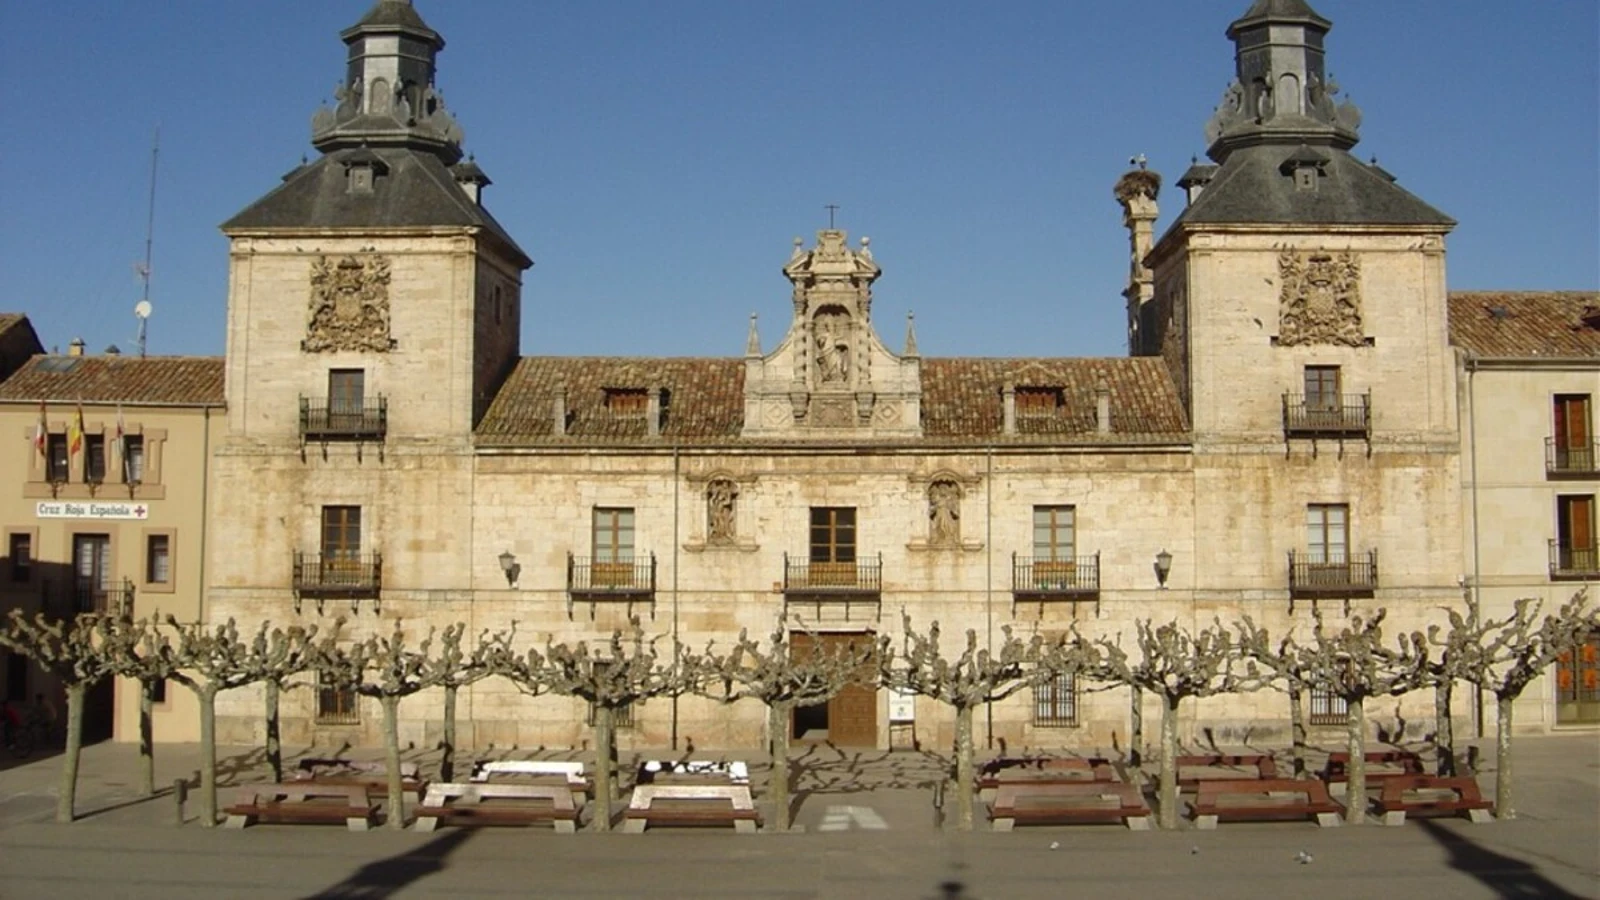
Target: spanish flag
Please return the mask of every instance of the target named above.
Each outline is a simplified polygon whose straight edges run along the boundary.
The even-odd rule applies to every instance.
[[[69,455],[76,455],[82,450],[84,439],[84,429],[83,412],[80,400],[77,406],[76,415],[73,421],[69,424],[68,435]]]

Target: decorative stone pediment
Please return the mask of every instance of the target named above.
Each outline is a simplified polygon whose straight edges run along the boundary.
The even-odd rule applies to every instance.
[[[907,353],[895,355],[881,341],[871,324],[872,286],[881,273],[864,237],[857,250],[850,247],[844,231],[829,229],[818,232],[816,246],[807,252],[799,238],[783,272],[792,284],[792,319],[782,343],[771,353],[763,356],[753,322],[746,352],[744,435],[759,437],[838,439],[920,436],[920,360],[909,332]]]
[[[390,334],[390,307],[389,302],[390,264],[387,258],[376,255],[350,255],[337,260],[324,256],[312,261],[310,276],[310,296],[307,332],[301,348],[306,352],[386,352],[395,346]]]
[[[1368,342],[1363,330],[1359,259],[1350,252],[1306,252],[1284,251],[1279,256],[1281,290],[1279,331],[1277,341],[1280,346],[1322,344],[1346,346],[1363,346]]]

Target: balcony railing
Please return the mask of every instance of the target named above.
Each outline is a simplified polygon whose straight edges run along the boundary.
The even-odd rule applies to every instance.
[[[784,572],[783,589],[786,594],[880,594],[882,585],[882,555],[839,561],[813,561],[803,557],[791,557],[787,552],[784,556]]]
[[[1363,394],[1348,394],[1313,396],[1285,393],[1283,397],[1283,426],[1286,437],[1335,438],[1366,438],[1370,436],[1371,416],[1371,392]]]
[[[1551,580],[1600,580],[1600,551],[1595,546],[1581,547],[1563,546],[1559,540],[1550,540],[1549,545],[1549,572]]]
[[[656,556],[652,553],[609,560],[599,560],[588,557],[579,557],[568,553],[567,580],[569,595],[590,598],[603,598],[608,597],[638,599],[653,598],[656,591]]]
[[[300,427],[302,439],[322,441],[341,440],[384,440],[387,428],[387,397],[379,396],[376,401],[357,404],[343,403],[331,403],[301,396],[300,401]]]
[[[1099,553],[1089,556],[1064,559],[1013,556],[1013,594],[1019,598],[1046,599],[1067,599],[1097,596],[1100,588]]]
[[[1600,461],[1600,455],[1596,451],[1596,444],[1591,442],[1576,444],[1568,442],[1559,442],[1554,437],[1546,439],[1546,468],[1548,476],[1557,477],[1568,476],[1593,477],[1600,473],[1596,463]]]
[[[73,584],[71,609],[78,614],[87,614],[122,617],[130,617],[133,611],[134,587],[130,579],[123,579],[120,583],[102,584],[99,579],[91,577],[78,577]]]
[[[380,553],[363,554],[353,553],[317,553],[295,552],[293,562],[293,589],[298,595],[314,597],[347,596],[351,597],[374,596],[382,590],[382,561]]]
[[[1291,551],[1289,555],[1289,588],[1291,597],[1302,598],[1371,596],[1378,586],[1377,550],[1372,550],[1363,555],[1359,553],[1350,559],[1329,561],[1307,559]]]

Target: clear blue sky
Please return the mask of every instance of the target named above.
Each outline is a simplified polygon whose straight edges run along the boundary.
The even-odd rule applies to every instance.
[[[447,38],[438,83],[493,184],[486,203],[538,263],[525,277],[525,354],[740,355],[752,310],[769,350],[788,321],[788,286],[779,273],[795,235],[811,236],[837,202],[841,227],[870,237],[883,270],[874,311],[880,333],[897,349],[911,308],[925,355],[1119,355],[1125,348],[1121,299],[1128,255],[1111,186],[1137,152],[1167,177],[1161,229],[1182,203],[1173,183],[1203,146],[1202,127],[1232,74],[1232,48],[1222,32],[1248,0],[1040,0],[769,3],[746,0],[416,0],[422,15]],[[28,312],[48,348],[82,335],[94,350],[133,343],[152,130],[160,123],[161,144],[150,353],[222,353],[228,252],[216,225],[272,188],[309,148],[309,117],[342,74],[344,48],[336,33],[362,16],[370,0],[275,0],[271,2],[61,0],[4,4],[0,59],[9,125],[0,134],[1,308]],[[1592,0],[1313,0],[1331,21],[1329,68],[1365,113],[1359,156],[1375,155],[1409,189],[1461,222],[1448,245],[1452,288],[1596,289],[1600,283],[1600,4]]]

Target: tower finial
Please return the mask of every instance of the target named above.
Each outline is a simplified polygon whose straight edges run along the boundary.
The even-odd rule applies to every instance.
[[[753,311],[750,316],[746,350],[745,354],[747,357],[756,358],[761,356],[761,346],[757,328],[758,315]]]
[[[907,315],[907,325],[904,351],[902,355],[905,357],[916,357],[920,356],[917,344],[914,327],[914,312],[908,310]]]

